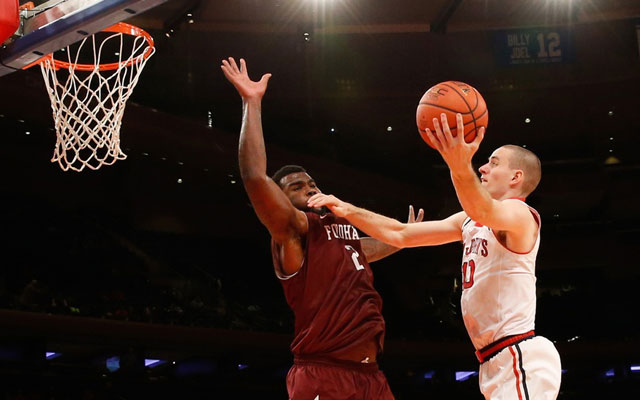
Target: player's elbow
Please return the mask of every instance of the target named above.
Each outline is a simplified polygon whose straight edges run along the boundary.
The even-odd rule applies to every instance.
[[[397,227],[387,227],[372,229],[371,230],[364,228],[363,231],[367,234],[381,242],[397,248],[402,248],[406,247],[405,239],[401,231],[394,228]]]
[[[380,237],[380,241],[394,247],[398,248],[402,248],[406,247],[405,243],[404,242],[400,236],[396,234],[387,234]]]
[[[389,244],[397,248],[405,248],[410,246],[410,242],[411,238],[406,229],[406,224],[398,223],[394,230],[390,231],[387,236],[386,241]]]

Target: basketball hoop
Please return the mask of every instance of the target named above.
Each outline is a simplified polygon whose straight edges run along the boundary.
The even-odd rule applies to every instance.
[[[81,171],[86,167],[95,170],[104,165],[112,165],[115,161],[127,159],[120,147],[120,129],[126,103],[138,81],[141,72],[149,58],[155,51],[153,39],[148,33],[137,27],[120,22],[93,35],[88,36],[81,41],[78,46],[68,46],[60,51],[66,52],[67,61],[56,59],[52,53],[37,61],[40,65],[52,106],[55,129],[57,137],[54,154],[50,162],[57,162],[63,170]],[[111,57],[115,59],[117,55],[117,62],[102,63],[100,59]],[[128,56],[123,56],[123,52],[128,52]]]

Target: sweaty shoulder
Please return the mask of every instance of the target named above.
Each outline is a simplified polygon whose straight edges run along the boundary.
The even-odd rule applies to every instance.
[[[515,229],[502,231],[496,230],[496,236],[501,243],[509,250],[519,253],[528,253],[534,246],[537,240],[540,226],[540,218],[538,213],[521,199],[507,199],[502,201],[506,211],[514,222]]]
[[[508,208],[508,212],[513,213],[518,220],[523,224],[528,225],[535,225],[536,229],[539,224],[539,217],[537,212],[527,204],[524,200],[520,199],[506,199],[501,202]]]

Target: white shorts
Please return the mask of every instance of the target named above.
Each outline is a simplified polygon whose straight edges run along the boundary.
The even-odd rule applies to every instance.
[[[553,343],[540,335],[505,348],[480,366],[479,377],[480,389],[486,400],[555,400],[559,392],[561,380],[561,366],[560,357]]]

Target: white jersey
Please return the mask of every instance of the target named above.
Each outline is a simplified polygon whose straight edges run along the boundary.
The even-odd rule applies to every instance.
[[[536,309],[536,289],[535,262],[540,242],[540,218],[538,212],[529,207],[538,224],[537,238],[533,249],[527,253],[516,253],[503,246],[490,228],[479,224],[469,218],[465,219],[462,228],[463,247],[462,280],[463,289],[461,301],[462,314],[467,331],[476,350],[480,349],[506,336],[520,334],[534,330]]]

